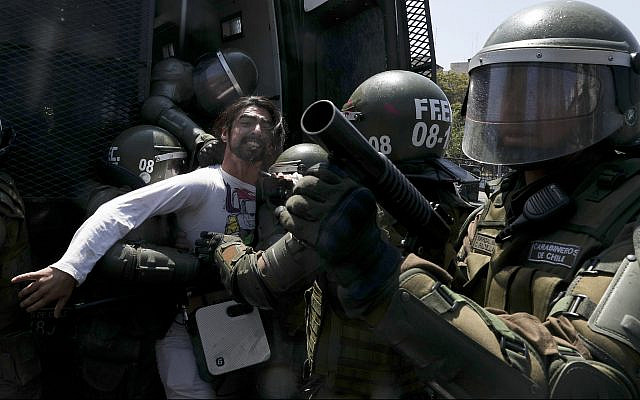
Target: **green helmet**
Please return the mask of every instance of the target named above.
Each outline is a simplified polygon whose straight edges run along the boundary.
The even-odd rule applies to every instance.
[[[173,135],[161,128],[149,125],[139,125],[127,129],[116,137],[109,148],[106,161],[109,177],[113,184],[130,186],[136,188],[149,184],[154,183],[178,174],[184,172],[187,155],[180,143]]]
[[[465,154],[474,160],[497,165],[525,165],[555,159],[578,152],[605,139],[610,140],[620,149],[631,149],[640,144],[637,110],[640,90],[639,61],[636,56],[639,46],[633,35],[618,19],[597,7],[578,1],[551,1],[525,9],[511,16],[495,29],[483,47],[469,62],[470,81],[466,109],[465,129],[462,147]]]
[[[449,140],[451,124],[451,110],[449,102],[443,91],[428,78],[413,72],[401,70],[392,70],[379,73],[369,78],[357,87],[348,100],[343,106],[342,110],[355,127],[365,136],[374,148],[396,163],[411,160],[442,157]]]
[[[328,153],[320,146],[314,143],[301,143],[290,147],[283,151],[275,161],[269,168],[269,173],[278,173],[289,174],[297,172],[302,173],[308,168],[315,164],[328,161]]]
[[[369,78],[359,85],[342,108],[343,113],[366,138],[375,150],[387,156],[405,174],[429,180],[471,182],[477,179],[454,163],[442,157],[450,139],[452,114],[450,104],[444,92],[429,78],[413,72],[401,70],[392,70],[379,73]]]

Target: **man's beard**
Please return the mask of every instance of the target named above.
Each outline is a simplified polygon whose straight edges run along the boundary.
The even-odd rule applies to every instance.
[[[259,137],[251,135],[245,135],[238,144],[230,146],[231,152],[244,161],[253,163],[265,160],[267,145],[263,139]]]

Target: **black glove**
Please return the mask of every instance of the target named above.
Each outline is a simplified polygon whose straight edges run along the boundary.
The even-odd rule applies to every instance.
[[[279,208],[279,222],[297,238],[315,249],[327,262],[326,271],[339,286],[337,294],[348,315],[355,316],[361,315],[387,292],[391,290],[393,281],[400,259],[400,252],[383,239],[381,232],[376,222],[377,208],[374,196],[370,190],[357,184],[343,173],[332,166],[320,164],[309,169],[306,174],[294,187],[293,194],[286,202],[286,209]]]
[[[202,231],[200,235],[200,239],[196,239],[194,246],[194,254],[200,261],[201,265],[212,266],[214,263],[214,253],[215,249],[219,246],[223,239],[224,235],[225,234],[213,232]]]
[[[198,166],[203,167],[221,163],[224,156],[225,144],[216,137],[209,134],[201,133],[196,140],[197,156]]]

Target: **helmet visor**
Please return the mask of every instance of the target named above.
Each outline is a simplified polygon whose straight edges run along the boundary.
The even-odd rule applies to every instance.
[[[608,67],[582,64],[524,62],[492,64],[473,69],[470,73],[470,83],[462,151],[471,158],[485,163],[511,165],[525,164],[549,160],[576,152],[598,142],[619,127],[622,121],[615,111],[612,76]]]

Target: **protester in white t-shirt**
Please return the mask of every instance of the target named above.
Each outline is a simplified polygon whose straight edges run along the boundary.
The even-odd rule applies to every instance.
[[[75,286],[82,283],[95,264],[114,243],[152,216],[173,213],[177,216],[178,229],[184,232],[189,243],[194,243],[202,230],[238,235],[250,243],[255,225],[255,186],[261,169],[268,166],[282,150],[284,140],[281,114],[267,98],[254,96],[241,99],[226,109],[217,122],[221,139],[226,145],[223,164],[200,169],[146,186],[118,197],[102,205],[76,232],[67,250],[60,260],[45,268],[13,277],[12,283],[31,281],[20,293],[21,306],[29,312],[35,311],[55,301],[54,317],[59,317]],[[183,325],[175,324],[157,345],[159,371],[169,397],[215,397],[211,386],[199,378],[190,344],[186,347],[189,337]],[[181,349],[189,351],[175,352],[178,358],[162,352],[168,349]]]

